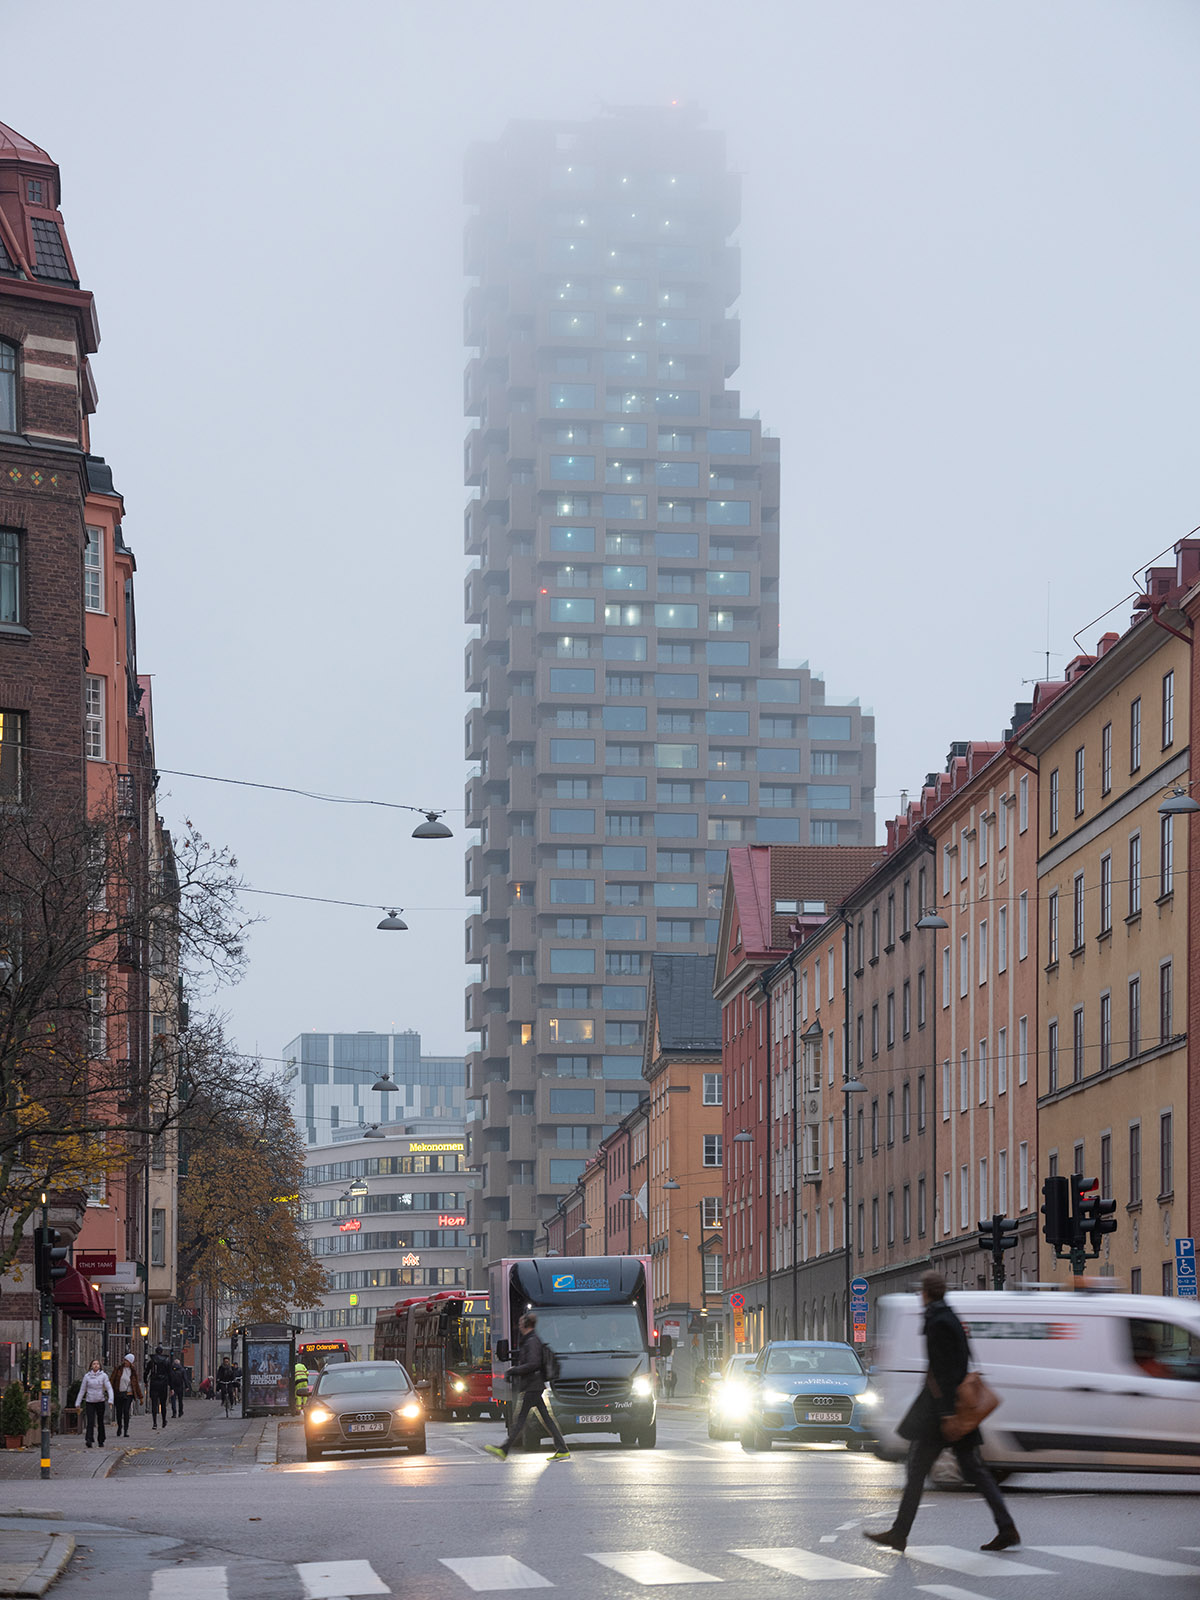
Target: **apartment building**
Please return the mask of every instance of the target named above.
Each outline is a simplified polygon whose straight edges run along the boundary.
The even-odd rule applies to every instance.
[[[1040,1172],[1098,1177],[1104,1194],[1118,1200],[1118,1230],[1107,1238],[1097,1271],[1147,1293],[1173,1292],[1175,1237],[1188,1234],[1188,825],[1159,808],[1179,781],[1186,783],[1190,760],[1191,668],[1188,618],[1178,605],[1200,575],[1200,541],[1182,541],[1175,566],[1147,573],[1147,590],[1126,633],[1103,636],[1097,655],[1074,658],[1061,685],[1038,686],[1033,719],[1018,742],[1038,763],[1039,1039],[1037,1072]],[[1050,1282],[1067,1272],[1042,1242],[1039,1271]]]
[[[466,716],[467,824],[480,835],[466,857],[466,891],[479,905],[467,924],[467,958],[480,972],[467,994],[467,1026],[480,1040],[470,1059],[474,1154],[484,1172],[482,1231],[490,1258],[531,1251],[541,1225],[640,1089],[650,953],[705,954],[716,940],[727,847],[732,843],[856,844],[873,840],[874,724],[857,705],[828,704],[818,675],[778,663],[779,447],[727,385],[738,364],[738,180],[728,167],[722,137],[684,108],[612,111],[587,123],[518,123],[468,158],[466,342],[467,477],[467,689],[477,699]]]

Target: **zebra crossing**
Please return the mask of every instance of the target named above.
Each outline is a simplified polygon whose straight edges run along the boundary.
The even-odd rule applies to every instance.
[[[392,1588],[366,1559],[296,1563],[294,1600],[356,1600],[360,1597],[406,1595],[422,1592],[448,1596],[558,1588],[578,1594],[587,1562],[596,1577],[614,1574],[636,1590],[718,1584],[780,1574],[822,1585],[897,1578],[909,1560],[916,1594],[937,1596],[942,1600],[991,1600],[1014,1591],[1005,1587],[1013,1578],[1065,1576],[1069,1571],[1098,1567],[1133,1575],[1195,1579],[1200,1576],[1200,1564],[1102,1546],[1054,1544],[1023,1547],[1013,1555],[992,1555],[977,1549],[945,1545],[910,1545],[903,1558],[887,1557],[867,1566],[875,1551],[862,1552],[863,1559],[846,1559],[796,1546],[734,1548],[702,1557],[703,1567],[663,1551],[644,1549],[585,1553],[560,1567],[543,1560],[544,1572],[508,1554],[438,1557],[443,1581],[435,1583],[430,1571],[416,1572],[402,1561]],[[152,1571],[148,1600],[248,1600],[258,1590],[244,1583],[237,1567],[180,1564]],[[987,1581],[989,1595],[953,1584],[921,1581],[937,1572]]]

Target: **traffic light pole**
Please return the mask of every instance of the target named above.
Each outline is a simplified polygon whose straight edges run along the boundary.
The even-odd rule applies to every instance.
[[[41,1443],[40,1478],[44,1480],[50,1478],[50,1396],[52,1376],[52,1324],[53,1310],[52,1287],[42,1287],[40,1294],[40,1383],[39,1387]],[[48,1238],[48,1213],[47,1194],[41,1194],[43,1237]]]

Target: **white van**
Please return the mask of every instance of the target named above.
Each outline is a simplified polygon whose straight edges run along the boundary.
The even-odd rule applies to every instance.
[[[967,1327],[974,1361],[1003,1402],[983,1426],[985,1461],[1004,1472],[1058,1470],[1200,1471],[1200,1308],[1178,1299],[1133,1294],[1020,1290],[950,1292],[946,1299]],[[877,1454],[887,1460],[901,1459],[908,1447],[895,1431],[923,1381],[926,1368],[922,1305],[917,1295],[888,1295],[878,1302],[879,1330],[873,1379],[879,1396]]]

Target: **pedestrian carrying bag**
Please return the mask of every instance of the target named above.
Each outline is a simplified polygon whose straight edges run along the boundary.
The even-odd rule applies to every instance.
[[[977,1370],[968,1371],[958,1388],[955,1397],[955,1412],[941,1419],[941,1432],[947,1442],[954,1443],[975,1430],[1000,1405],[1000,1398]]]
[[[559,1359],[553,1349],[547,1345],[543,1344],[542,1368],[544,1377],[547,1382],[554,1383],[561,1377],[561,1365]]]

